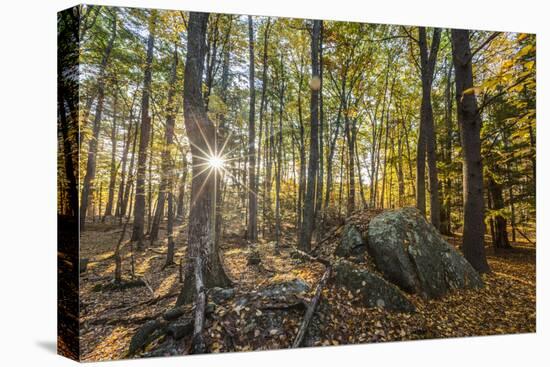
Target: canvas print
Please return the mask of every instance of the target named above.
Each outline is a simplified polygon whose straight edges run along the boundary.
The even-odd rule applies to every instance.
[[[277,349],[536,332],[536,38],[533,34],[335,21],[85,5],[61,11],[58,18],[58,353],[83,361]]]

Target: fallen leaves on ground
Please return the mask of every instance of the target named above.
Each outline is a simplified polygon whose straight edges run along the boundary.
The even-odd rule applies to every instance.
[[[458,290],[438,300],[424,300],[416,296],[409,296],[418,309],[415,313],[395,313],[376,308],[362,307],[357,300],[358,294],[330,284],[323,290],[321,301],[306,334],[304,346],[324,346],[362,343],[534,332],[536,327],[535,248],[516,244],[515,249],[498,252],[489,249],[488,259],[493,273],[483,275],[485,287],[479,290]],[[146,276],[154,294],[144,287],[105,291],[93,291],[98,284],[108,284],[113,276],[114,262],[111,257],[120,233],[117,227],[96,225],[82,235],[80,256],[90,258],[89,270],[81,276],[81,350],[83,360],[88,361],[126,358],[131,335],[147,320],[153,319],[174,305],[180,286],[178,265],[163,269],[165,245],[163,241],[156,242],[152,249],[135,254],[136,276]],[[247,258],[252,246],[235,235],[227,235],[222,248],[225,268],[235,283],[236,297],[216,305],[205,326],[205,338],[210,352],[246,351],[290,348],[304,316],[305,307],[290,307],[266,305],[259,302],[240,305],[235,301],[269,285],[300,278],[309,285],[312,293],[324,270],[323,265],[294,257],[290,246],[276,247],[274,243],[262,241],[255,246],[261,257],[261,265],[248,265]],[[339,234],[338,228],[314,252],[329,259]],[[131,257],[126,246],[123,264],[125,277],[129,276]],[[177,243],[185,243],[184,226],[180,226]],[[185,254],[185,246],[181,246],[176,254],[177,264]],[[311,294],[303,294],[303,300],[306,304]],[[190,338],[183,338],[179,343],[188,344]],[[450,242],[456,245],[459,239],[451,237]],[[158,343],[152,343],[146,352],[156,347]],[[367,218],[357,218],[358,221],[368,222]],[[292,239],[288,236],[283,242],[290,243]]]

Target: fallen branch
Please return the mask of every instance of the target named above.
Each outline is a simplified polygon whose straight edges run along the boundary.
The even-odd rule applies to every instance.
[[[299,329],[296,337],[293,343],[293,348],[299,347],[302,343],[307,330],[316,308],[319,302],[322,291],[329,278],[331,274],[332,268],[332,264],[328,260],[318,257],[316,257],[297,249],[293,250],[300,256],[312,261],[321,263],[325,265],[326,269],[324,273],[316,287],[314,295],[309,304],[307,308],[305,313],[304,318]]]
[[[319,257],[313,256],[305,252],[298,249],[293,249],[294,253],[300,256],[301,257],[314,262],[318,262],[328,267],[332,266],[331,265],[331,263],[327,260]]]
[[[524,238],[530,243],[534,245],[536,244],[536,243],[529,239],[528,236],[525,235],[522,231],[517,228],[516,227],[516,231]]]
[[[307,309],[303,320],[299,329],[296,337],[293,343],[293,348],[300,347],[303,341],[304,337],[306,333],[311,320],[315,312],[315,310],[319,302],[322,291],[326,283],[330,276],[332,267],[328,265],[322,277],[317,286],[313,297]]]
[[[152,287],[145,276],[144,274],[142,277],[142,280],[154,299],[155,295],[154,291]]]

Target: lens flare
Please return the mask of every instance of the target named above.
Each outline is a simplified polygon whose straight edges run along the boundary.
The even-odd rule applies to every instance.
[[[208,163],[210,167],[217,169],[222,169],[224,165],[224,159],[221,157],[217,156],[213,156],[209,158]]]

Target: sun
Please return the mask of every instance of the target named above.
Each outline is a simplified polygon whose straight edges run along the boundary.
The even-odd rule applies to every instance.
[[[222,157],[218,156],[212,156],[208,158],[208,163],[211,168],[218,169],[222,169],[224,165],[224,160]]]

